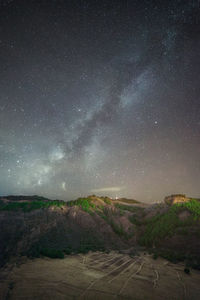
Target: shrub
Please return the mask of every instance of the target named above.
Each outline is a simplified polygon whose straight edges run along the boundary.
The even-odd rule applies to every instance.
[[[69,247],[65,249],[64,248],[64,252],[66,255],[70,255],[72,253],[72,249],[73,248]]]
[[[90,251],[98,251],[96,250],[104,251],[105,249],[103,242],[98,238],[94,236],[94,234],[88,231],[87,234],[87,236],[83,237],[82,238],[80,242],[79,246],[77,250],[78,253],[86,253]]]
[[[141,226],[141,221],[139,220],[137,216],[133,215],[132,215],[130,216],[129,217],[129,221],[134,224],[139,226],[140,224]]]
[[[181,253],[171,250],[167,249],[153,249],[153,259],[157,259],[159,256],[162,257],[171,262],[176,263],[180,261],[183,261],[185,258],[185,256]]]
[[[54,258],[58,258],[63,259],[64,257],[64,255],[62,251],[60,250],[52,249],[44,248],[40,250],[40,254],[47,257]]]
[[[186,268],[185,267],[184,272],[189,275],[190,273],[190,269],[188,268]]]
[[[158,254],[156,253],[153,254],[153,258],[155,261],[158,257]]]

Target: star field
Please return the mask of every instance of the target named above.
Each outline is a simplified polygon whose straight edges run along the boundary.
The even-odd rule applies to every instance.
[[[185,193],[190,196],[199,197],[200,159],[200,90],[199,86],[200,78],[200,4],[198,0],[186,1],[177,0],[171,1],[62,1],[36,1],[14,0],[0,2],[0,168],[0,194],[37,194],[53,198],[68,200],[94,193],[114,197],[128,197],[149,202],[162,200],[165,195],[175,193]]]

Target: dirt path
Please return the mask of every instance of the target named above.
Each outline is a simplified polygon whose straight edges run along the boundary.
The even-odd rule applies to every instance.
[[[128,256],[112,252],[108,254],[99,252],[85,255],[74,255],[68,256],[64,259],[50,259],[46,258],[42,259],[28,260],[26,263],[12,269],[0,273],[0,300],[43,300],[82,299],[93,300],[108,299],[161,300],[200,300],[200,272],[192,270],[190,275],[184,274],[184,265],[167,263],[164,259],[153,260],[151,256],[146,255],[142,255],[132,258]]]

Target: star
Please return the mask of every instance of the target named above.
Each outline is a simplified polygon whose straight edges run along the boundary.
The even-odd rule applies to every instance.
[[[198,5],[191,1],[186,5],[180,1],[164,1],[155,5],[150,1],[109,1],[108,5],[99,5],[97,1],[54,1],[54,5],[41,6],[39,12],[33,1],[14,1],[6,1],[0,12],[1,44],[0,51],[1,88],[0,99],[0,194],[40,194],[50,198],[70,200],[80,196],[85,196],[95,190],[101,195],[108,193],[110,197],[124,197],[137,199],[143,201],[161,201],[167,193],[175,191],[199,197],[200,156],[199,121],[200,110],[199,99],[199,69],[200,53],[199,48],[200,38],[197,24],[200,14]]]

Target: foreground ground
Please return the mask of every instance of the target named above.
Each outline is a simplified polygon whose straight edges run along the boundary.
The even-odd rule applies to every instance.
[[[200,299],[200,271],[191,270],[191,274],[187,275],[184,271],[184,264],[172,264],[163,259],[159,258],[155,260],[148,254],[142,253],[138,256],[132,257],[112,251],[108,253],[95,252],[84,255],[72,255],[68,256],[63,259],[55,259],[43,258],[31,260],[27,260],[22,264],[8,267],[1,271],[0,276],[0,300],[13,300],[22,299],[26,300],[61,299],[105,299],[109,299],[162,300],[195,300]]]

